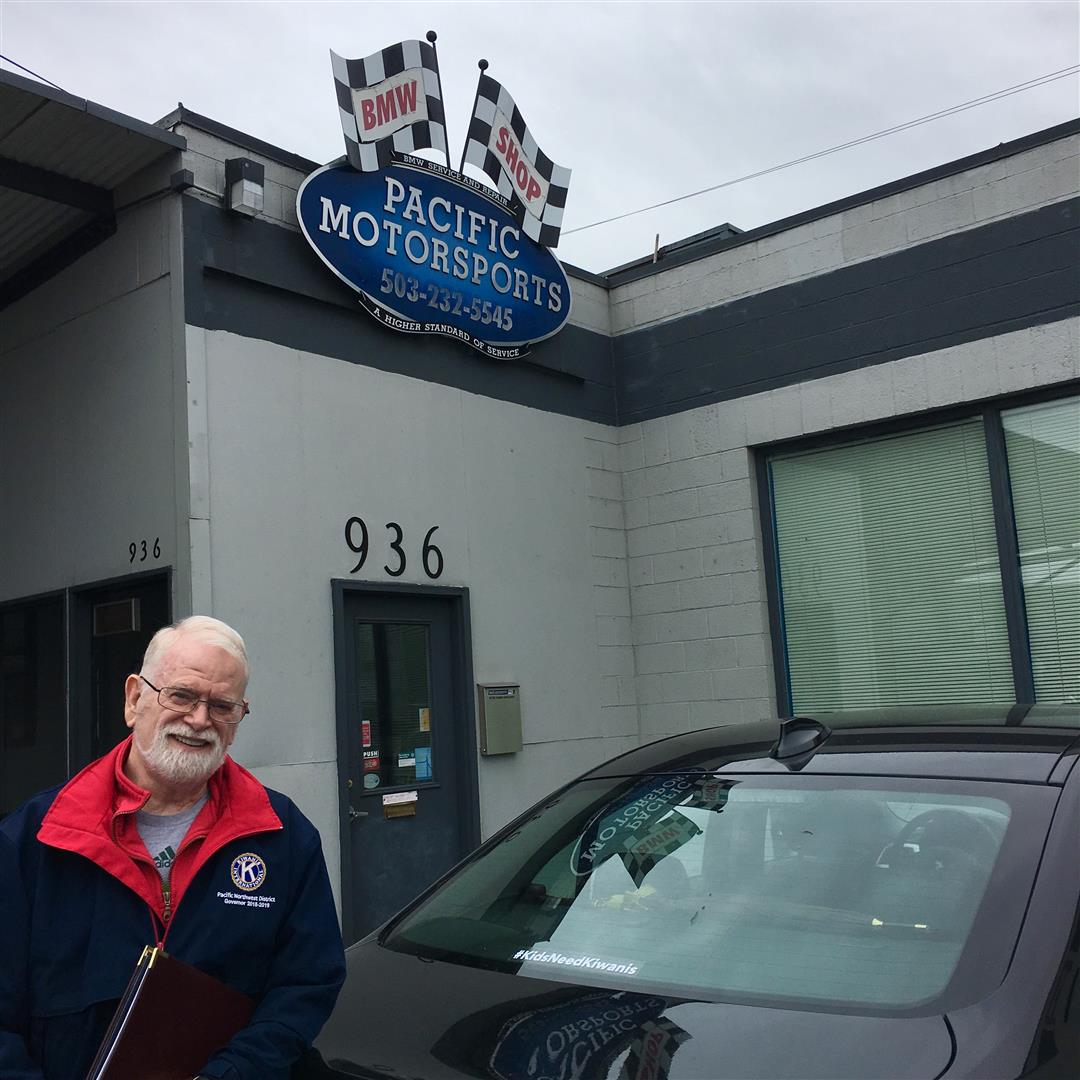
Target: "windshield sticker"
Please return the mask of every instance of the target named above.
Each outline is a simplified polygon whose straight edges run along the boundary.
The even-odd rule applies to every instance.
[[[513,955],[513,959],[538,963],[548,963],[590,970],[597,970],[615,974],[636,974],[638,970],[637,964],[626,962],[615,963],[588,956],[575,956],[535,949],[520,949]]]
[[[679,805],[722,811],[731,788],[737,781],[719,780],[713,776],[696,772],[666,777],[648,777],[634,786],[614,803],[601,810],[586,826],[570,854],[571,871],[577,876],[587,876],[611,856],[620,855],[632,875],[631,864],[640,862],[642,857],[651,853],[630,854],[640,847],[655,826]],[[651,866],[701,831],[690,823],[692,830],[652,860]],[[664,846],[654,836],[651,841],[654,848]],[[673,835],[668,837],[668,843],[677,838]]]
[[[520,1080],[524,1077],[569,1080],[610,1076],[620,1057],[639,1060],[646,1067],[637,1073],[618,1072],[619,1079],[666,1080],[670,1070],[671,1055],[689,1036],[661,1017],[668,1004],[664,998],[627,993],[590,994],[559,1005],[524,1012],[510,1019],[500,1032],[489,1061],[489,1073],[496,1080]],[[653,1033],[663,1031],[666,1035],[669,1026],[682,1034],[677,1041],[671,1036],[661,1044]],[[657,1062],[660,1067],[649,1072],[650,1063]]]

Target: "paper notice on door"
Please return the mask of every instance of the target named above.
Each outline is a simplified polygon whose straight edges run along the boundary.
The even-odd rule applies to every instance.
[[[429,780],[432,778],[431,759],[431,747],[417,747],[415,750],[415,758],[416,778],[418,781],[423,780]]]
[[[397,764],[397,768],[412,768],[416,766],[416,760],[414,751],[406,751],[398,753]]]
[[[419,708],[419,732],[430,732],[430,707]]]

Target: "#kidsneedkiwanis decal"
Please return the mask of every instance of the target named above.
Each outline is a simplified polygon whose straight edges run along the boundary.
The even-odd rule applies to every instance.
[[[357,61],[330,54],[347,156],[308,175],[297,194],[296,213],[306,239],[330,270],[359,294],[360,305],[382,324],[399,332],[440,335],[457,339],[492,358],[509,359],[525,356],[531,344],[556,334],[570,317],[570,282],[550,248],[558,244],[570,173],[543,154],[506,89],[483,73],[488,64],[484,60],[460,170],[450,169],[434,32],[428,32],[428,42],[405,41]],[[497,187],[490,187],[462,173],[466,160],[487,175]],[[448,157],[445,166],[415,155],[416,149],[432,148]]]

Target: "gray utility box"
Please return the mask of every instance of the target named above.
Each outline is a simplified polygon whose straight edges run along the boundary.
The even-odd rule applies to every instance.
[[[487,756],[519,752],[522,748],[522,727],[520,697],[520,686],[507,684],[478,684],[480,753]]]

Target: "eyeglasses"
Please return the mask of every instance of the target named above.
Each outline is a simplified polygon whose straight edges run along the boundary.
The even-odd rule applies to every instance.
[[[228,724],[238,724],[250,711],[247,702],[238,702],[225,699],[202,699],[194,691],[180,687],[156,687],[143,675],[138,676],[153,690],[157,693],[159,703],[168,710],[182,714],[191,714],[201,702],[206,704],[210,718],[216,722]]]

